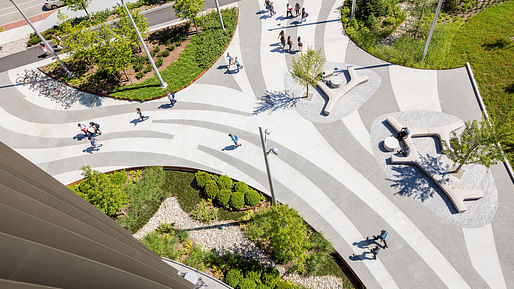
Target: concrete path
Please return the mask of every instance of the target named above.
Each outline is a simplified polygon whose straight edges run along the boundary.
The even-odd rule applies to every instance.
[[[25,87],[13,85],[17,73],[28,67],[36,67],[49,61],[44,60],[1,73],[0,139],[65,184],[80,179],[80,168],[85,165],[104,171],[126,167],[161,165],[196,168],[226,174],[268,193],[268,186],[258,131],[259,126],[269,128],[268,146],[279,148],[280,155],[269,157],[278,199],[296,208],[311,225],[325,235],[368,288],[514,288],[514,252],[509,245],[514,234],[513,185],[502,164],[492,167],[490,171],[497,198],[488,208],[496,215],[487,225],[459,225],[451,220],[462,217],[444,208],[446,215],[437,214],[421,200],[399,194],[407,186],[430,185],[421,172],[414,170],[395,179],[390,177],[377,155],[376,126],[385,120],[386,114],[419,112],[448,114],[463,120],[478,119],[481,113],[465,68],[441,71],[416,70],[386,63],[362,51],[345,36],[339,20],[339,1],[303,1],[309,16],[305,22],[285,18],[286,0],[274,0],[277,14],[270,18],[263,8],[263,1],[250,0],[239,2],[240,20],[236,34],[227,51],[239,58],[244,68],[238,72],[228,71],[224,56],[194,84],[177,93],[175,107],[168,108],[166,99],[137,103],[84,95],[68,110]],[[322,50],[328,62],[335,66],[354,65],[359,73],[368,73],[373,76],[366,85],[349,93],[352,110],[342,102],[334,107],[334,120],[322,116],[323,98],[315,90],[312,102],[280,98],[285,90],[301,91],[287,76],[297,52],[283,52],[276,37],[282,29],[296,41],[298,36],[302,37],[305,49],[309,46]],[[79,133],[76,122],[100,122],[103,133],[98,139],[103,145],[99,151],[91,150],[87,141],[75,138]],[[388,230],[388,247],[373,261],[368,249],[375,245],[370,238],[382,229]],[[286,102],[282,107],[270,106],[260,100],[267,90],[272,96]],[[430,199],[445,203],[445,195],[431,188]],[[239,147],[233,147],[227,133],[235,133],[243,144]],[[135,107],[141,107],[148,120],[136,122]],[[478,200],[466,202],[470,206],[480,204]]]

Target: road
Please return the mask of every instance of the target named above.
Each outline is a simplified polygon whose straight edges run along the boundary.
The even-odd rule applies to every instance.
[[[20,52],[1,58],[0,59],[0,72],[2,72],[37,61],[45,57],[42,53],[42,50],[36,46]],[[169,8],[156,9],[149,12],[145,14],[147,18],[150,27],[154,26],[171,21],[178,19],[170,6]],[[221,6],[225,5],[230,3],[237,2],[236,0],[219,0]],[[206,3],[206,7],[207,9],[215,7],[214,1],[208,1],[211,3]]]
[[[6,24],[17,21],[23,19],[19,12],[11,2],[12,1],[3,0],[5,1],[0,1],[0,26]],[[16,0],[16,4],[22,9],[25,14],[29,17],[35,16],[48,11],[44,6],[44,0]]]

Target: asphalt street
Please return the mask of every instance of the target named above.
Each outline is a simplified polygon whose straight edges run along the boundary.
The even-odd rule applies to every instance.
[[[8,70],[34,62],[46,57],[52,57],[50,56],[45,56],[42,51],[38,46],[34,46],[24,51],[19,52],[2,58],[0,58],[0,72],[8,71]],[[166,8],[152,10],[144,15],[148,18],[149,27],[172,21],[177,19],[173,10],[171,7],[164,7]],[[213,1],[206,1],[206,9],[213,8],[215,7],[215,2]],[[236,0],[220,0],[220,6],[222,6],[230,3],[237,2]]]

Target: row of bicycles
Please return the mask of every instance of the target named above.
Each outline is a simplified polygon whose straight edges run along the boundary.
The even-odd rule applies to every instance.
[[[82,92],[67,85],[63,82],[50,77],[38,70],[29,70],[25,69],[24,72],[17,74],[16,83],[20,85],[28,85],[31,90],[38,92],[39,95],[61,104],[64,108],[68,108],[79,99]]]

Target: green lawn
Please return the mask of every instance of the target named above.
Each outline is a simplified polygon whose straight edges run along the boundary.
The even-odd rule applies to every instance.
[[[450,66],[462,66],[467,60],[471,65],[481,93],[490,115],[504,120],[510,123],[514,123],[514,44],[512,39],[514,31],[514,1],[509,1],[489,8],[469,19],[455,36],[448,57]],[[511,164],[514,160],[514,149],[507,149],[507,154]],[[514,142],[506,145],[513,148]]]

